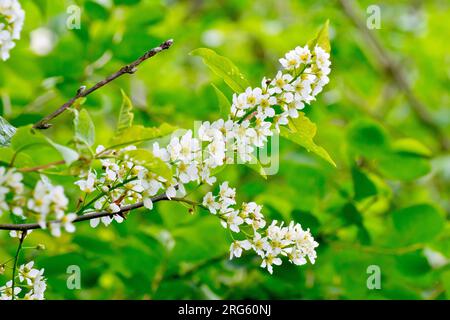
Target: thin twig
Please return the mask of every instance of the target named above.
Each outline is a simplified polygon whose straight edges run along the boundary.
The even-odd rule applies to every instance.
[[[19,239],[19,243],[14,259],[13,271],[12,276],[12,294],[11,299],[14,300],[15,300],[15,292],[14,294],[15,288],[15,280],[17,268],[18,260],[19,256],[23,243],[24,240],[27,234],[27,231],[23,231]]]
[[[65,162],[64,160],[60,160],[58,161],[52,162],[47,164],[36,166],[35,167],[21,168],[17,169],[18,171],[23,172],[32,172],[37,171],[55,166],[64,164]]]
[[[346,0],[338,0],[344,12],[347,16],[363,35],[367,43],[372,47],[379,64],[383,67],[385,74],[394,80],[395,85],[403,92],[418,120],[435,135],[442,150],[449,150],[450,144],[445,134],[437,124],[433,121],[433,117],[429,112],[427,107],[414,93],[400,65],[394,61],[379,40],[371,30],[369,30],[357,12],[357,8],[353,5],[352,1]]]
[[[71,222],[75,223],[85,221],[108,216],[121,215],[130,211],[136,209],[140,208],[144,206],[143,202],[139,202],[134,204],[128,205],[121,207],[119,211],[112,213],[108,211],[94,212],[78,216],[78,217]],[[37,223],[28,223],[26,224],[0,224],[0,230],[8,230],[25,231],[35,229],[42,229],[41,225]],[[162,194],[152,198],[153,203],[166,200],[173,201],[183,202],[189,204],[193,206],[198,206],[203,207],[202,205],[194,201],[188,199],[176,197],[169,198],[166,194]],[[61,223],[61,220],[54,220],[52,221],[48,221],[47,224],[48,225],[56,223]]]
[[[60,115],[62,113],[70,107],[80,98],[86,97],[93,92],[114,80],[119,77],[125,74],[132,74],[136,72],[139,65],[146,60],[152,57],[158,53],[169,48],[173,44],[173,40],[169,39],[161,44],[161,45],[150,50],[133,62],[121,68],[116,72],[99,82],[90,88],[80,87],[76,93],[76,95],[69,100],[52,113],[42,119],[33,126],[33,128],[38,129],[46,129],[52,126],[48,122]]]

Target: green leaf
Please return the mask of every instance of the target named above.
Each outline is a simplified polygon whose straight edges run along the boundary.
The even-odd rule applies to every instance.
[[[280,134],[284,137],[297,144],[305,148],[310,152],[312,152],[319,156],[331,164],[336,167],[335,163],[325,149],[315,144],[314,140],[317,130],[316,126],[310,119],[306,117],[304,113],[300,112],[298,118],[292,119],[292,117],[289,121],[289,129],[282,127],[280,129]]]
[[[252,159],[250,162],[245,162],[245,166],[246,166],[256,172],[260,175],[265,179],[267,179],[267,174],[264,168],[259,160],[253,155],[251,155]]]
[[[414,139],[408,138],[403,138],[405,139],[400,139],[395,141],[392,145],[392,149],[398,152],[408,153],[413,154],[420,156],[426,157],[430,157],[433,155],[432,154],[431,150],[420,142]]]
[[[388,136],[382,127],[376,123],[370,120],[359,120],[351,125],[347,132],[347,140],[349,143],[351,149],[357,154],[363,155],[368,158],[377,158],[382,156],[388,152],[390,152],[390,144]]]
[[[375,185],[366,174],[354,166],[351,171],[352,175],[353,184],[354,192],[354,199],[358,201],[368,197],[373,196],[377,194],[377,189]]]
[[[177,129],[173,126],[166,123],[162,123],[159,127],[145,127],[141,125],[134,125],[125,130],[121,135],[117,135],[113,137],[110,143],[110,148],[121,146],[129,145],[133,144],[134,145],[147,141],[163,137],[171,133]]]
[[[315,47],[317,45],[319,46],[327,52],[330,53],[331,49],[330,43],[329,40],[329,35],[328,31],[329,27],[329,20],[327,20],[322,27],[318,33],[315,39],[312,40],[308,42],[308,47],[311,49]]]
[[[424,155],[428,154],[427,149],[418,142],[411,139],[404,139],[392,144],[386,132],[380,125],[373,121],[369,120],[359,120],[349,127],[347,134],[347,139],[350,149],[354,154],[361,155],[370,160],[376,160],[380,171],[386,178],[408,181],[414,180],[427,174],[431,169],[429,161]]]
[[[403,240],[408,243],[423,243],[434,239],[443,229],[445,220],[442,216],[436,209],[436,208],[428,204],[420,204],[400,209],[392,213],[392,217],[395,228]]]
[[[426,258],[423,253],[423,250],[417,250],[412,252],[397,256],[395,260],[396,260],[396,264],[398,269],[404,274],[408,276],[415,277],[423,275],[432,270]]]
[[[16,128],[10,124],[7,120],[0,116],[0,146],[5,146],[9,145],[10,142],[12,137],[15,133],[16,132]]]
[[[42,144],[43,145],[51,146],[57,150],[61,155],[66,163],[70,164],[78,159],[79,157],[78,153],[74,150],[68,147],[58,144],[54,142],[37,131],[32,129],[32,124],[27,126],[18,128],[16,133],[13,137],[11,141],[11,146],[13,150],[17,153],[23,151],[27,148]]]
[[[123,99],[119,115],[117,127],[115,136],[119,136],[127,129],[132,126],[134,115],[132,111],[133,107],[131,101],[122,89],[121,91]]]
[[[74,113],[75,115],[74,120],[75,138],[88,146],[92,146],[95,141],[95,126],[87,110],[85,109],[78,110],[74,109]]]
[[[379,160],[379,168],[381,173],[388,178],[400,180],[405,181],[411,181],[421,177],[429,173],[431,169],[431,166],[429,160],[420,156],[408,153],[396,152],[393,152],[384,154]]]
[[[46,141],[40,133],[33,130],[31,125],[26,126],[17,128],[16,134],[12,137],[11,142],[11,146],[14,150],[18,151],[19,150],[24,149],[32,145],[39,144],[46,144]]]
[[[79,154],[74,150],[68,147],[58,144],[54,142],[51,139],[47,138],[46,139],[50,145],[51,144],[59,153],[60,153],[64,160],[67,165],[69,165],[79,159]]]
[[[172,172],[170,168],[164,161],[159,158],[154,156],[152,152],[144,149],[137,149],[133,150],[127,151],[123,153],[124,157],[128,157],[133,160],[137,163],[143,166],[150,171],[155,173],[164,178],[171,181],[172,176]]]
[[[245,91],[246,88],[250,86],[249,83],[242,74],[232,61],[225,57],[219,55],[214,51],[210,49],[206,48],[199,48],[190,52],[190,55],[194,55],[202,57],[204,63],[217,75],[222,78],[227,85],[234,91],[238,93]]]
[[[211,85],[214,89],[215,93],[216,93],[219,106],[220,110],[220,115],[225,118],[227,118],[230,112],[230,108],[231,104],[227,97],[225,95],[217,86],[212,83],[211,84]]]
[[[26,154],[21,153],[16,156],[14,163],[15,167],[31,167],[34,163],[33,159],[28,155]],[[0,163],[3,163],[4,165],[8,165],[12,159],[15,153],[15,151],[10,147],[2,147],[0,150],[1,150],[0,155]]]

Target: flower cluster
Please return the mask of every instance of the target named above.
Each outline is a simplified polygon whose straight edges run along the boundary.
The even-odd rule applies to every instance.
[[[312,53],[307,45],[303,47],[298,47],[288,52],[280,61],[284,69],[283,71],[279,71],[273,80],[263,78],[261,87],[251,88],[247,88],[242,94],[233,94],[233,103],[231,107],[231,113],[234,118],[247,119],[255,118],[254,124],[254,129],[257,134],[256,146],[261,147],[269,136],[272,134],[272,129],[279,131],[279,125],[287,125],[289,118],[298,118],[298,110],[303,109],[305,103],[309,104],[323,88],[329,81],[328,76],[330,72],[330,55],[319,46],[315,46]]]
[[[96,211],[107,211],[112,215],[90,220],[91,227],[95,227],[101,222],[107,226],[114,220],[119,223],[123,222],[123,217],[119,214],[122,205],[132,204],[143,202],[145,207],[149,209],[153,209],[152,197],[156,195],[163,186],[167,186],[166,191],[169,196],[176,196],[177,192],[175,188],[176,185],[170,181],[149,170],[138,161],[129,156],[130,151],[136,150],[136,146],[131,146],[118,150],[107,150],[102,146],[98,146],[96,152],[100,160],[102,168],[98,171],[92,170],[75,183],[86,195],[85,200],[91,194],[95,197],[88,204],[82,203],[83,208],[82,210],[84,214]]]
[[[4,286],[0,287],[0,300],[15,300],[19,299],[30,300],[43,300],[45,291],[47,287],[46,280],[44,276],[44,269],[38,269],[34,268],[34,261],[31,261],[26,264],[22,265],[18,268],[18,273],[16,277],[16,282],[13,289],[13,281],[11,280],[7,282]],[[25,294],[24,290],[28,290]]]
[[[254,202],[243,203],[239,209],[232,207],[236,204],[235,195],[235,189],[228,187],[228,181],[221,184],[218,195],[214,196],[211,192],[207,193],[203,199],[203,204],[211,213],[220,217],[222,225],[235,233],[239,233],[247,239],[243,240],[236,240],[231,244],[230,251],[230,260],[234,257],[240,257],[243,251],[253,249],[262,259],[261,267],[266,268],[272,275],[273,269],[272,265],[281,265],[282,261],[280,256],[286,256],[291,263],[298,265],[302,265],[307,263],[307,259],[314,264],[317,255],[315,249],[319,245],[312,236],[309,230],[303,230],[300,224],[292,222],[287,226],[278,225],[277,221],[273,221],[271,225],[265,228],[266,222],[262,212],[262,207]]]
[[[23,179],[23,175],[15,170],[14,168],[8,169],[4,167],[0,167],[0,216],[2,216],[4,212],[11,212],[15,215],[21,217],[23,216],[23,211],[22,207],[24,204],[25,199],[23,195],[24,191]]]
[[[84,171],[75,183],[84,194],[80,201],[77,213],[67,213],[68,202],[62,186],[54,186],[43,174],[30,194],[25,195],[21,174],[11,169],[0,168],[0,212],[9,211],[23,218],[31,213],[37,216],[37,220],[42,228],[48,227],[53,236],[60,236],[62,228],[69,232],[75,232],[74,222],[79,214],[88,214],[94,212],[105,212],[110,214],[90,220],[91,227],[96,227],[101,223],[107,226],[113,221],[120,223],[124,220],[123,206],[141,203],[150,211],[153,207],[152,199],[157,195],[163,194],[170,199],[185,197],[187,187],[200,184],[213,186],[216,181],[212,169],[234,162],[235,157],[245,162],[252,160],[256,149],[264,146],[268,139],[279,126],[288,124],[290,118],[297,118],[305,103],[310,103],[329,81],[330,65],[329,54],[317,45],[311,50],[306,46],[297,48],[287,53],[280,61],[284,69],[278,72],[273,80],[263,78],[261,87],[246,89],[244,93],[234,94],[229,117],[212,122],[206,121],[201,124],[195,134],[193,130],[188,130],[181,135],[172,136],[168,144],[164,146],[155,141],[151,152],[131,146],[116,150],[99,145],[96,149],[94,159],[100,162],[101,168]],[[273,265],[282,264],[281,257],[285,256],[292,263],[299,265],[315,261],[317,244],[309,232],[293,222],[286,226],[275,221],[268,226],[262,211],[262,207],[254,202],[243,203],[237,206],[235,189],[229,187],[228,182],[222,182],[217,195],[209,192],[204,196],[202,205],[219,218],[223,226],[244,239],[233,241],[230,250],[230,258],[241,256],[243,250],[253,249],[262,259],[261,266],[273,273]],[[152,167],[153,160],[164,166],[165,175]]]
[[[68,232],[76,231],[71,222],[77,217],[72,213],[66,214],[69,201],[64,192],[64,188],[58,185],[54,186],[46,176],[42,175],[32,191],[26,190],[22,181],[24,176],[13,168],[7,169],[4,167],[0,167],[0,217],[5,212],[10,212],[21,219],[25,219],[29,216],[35,216],[42,229],[47,229],[47,220],[58,220],[50,224],[50,230],[53,236],[59,236],[61,224]],[[17,237],[17,233],[15,233],[12,237]]]
[[[44,229],[46,228],[46,222],[49,215],[52,214],[58,219],[62,218],[65,214],[68,204],[68,200],[64,192],[64,188],[61,186],[54,186],[46,176],[41,175],[41,179],[37,182],[32,194],[31,198],[28,199],[27,204],[27,209],[32,213],[38,216],[38,221],[41,227]]]
[[[0,0],[0,58],[5,61],[10,57],[9,51],[16,46],[14,40],[20,39],[20,34],[23,26],[25,14],[18,0]]]

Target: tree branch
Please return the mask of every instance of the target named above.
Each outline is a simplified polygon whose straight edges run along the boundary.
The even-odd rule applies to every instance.
[[[80,87],[77,92],[76,95],[69,100],[52,113],[45,117],[35,124],[34,124],[33,128],[38,129],[47,129],[51,126],[48,122],[57,117],[67,109],[73,105],[79,98],[85,97],[119,77],[125,74],[132,74],[136,72],[139,65],[146,60],[152,57],[158,53],[169,48],[173,44],[173,40],[169,39],[158,46],[148,51],[143,55],[139,58],[133,62],[121,68],[117,71],[88,89],[84,87]]]
[[[140,208],[144,206],[142,201],[134,204],[124,206],[120,208],[120,211],[113,213],[107,211],[95,212],[90,213],[78,216],[75,220],[71,221],[74,223],[85,221],[108,216],[121,215],[132,210]],[[28,223],[26,224],[0,224],[0,230],[8,230],[25,231],[35,229],[41,229],[41,226],[37,223]],[[152,198],[153,203],[161,201],[168,200],[182,202],[195,206],[200,204],[193,201],[183,198],[174,197],[170,198],[165,194],[161,194]],[[60,223],[60,220],[55,220],[51,221],[47,221],[47,225],[54,223]]]
[[[383,67],[383,70],[387,76],[394,80],[394,82],[399,89],[404,92],[404,94],[418,120],[435,135],[442,150],[449,150],[450,144],[445,134],[437,124],[433,121],[433,117],[429,112],[427,107],[414,93],[406,78],[401,66],[393,60],[374,33],[369,30],[357,12],[357,8],[353,5],[352,1],[346,0],[338,0],[344,12],[347,16],[362,34],[367,43],[372,47],[379,64]]]
[[[64,160],[60,160],[58,161],[57,161],[46,164],[33,167],[20,168],[16,169],[21,172],[32,172],[37,171],[59,165],[65,164],[65,162]]]

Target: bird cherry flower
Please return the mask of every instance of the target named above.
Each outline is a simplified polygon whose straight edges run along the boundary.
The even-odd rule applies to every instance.
[[[250,241],[246,240],[241,240],[243,241],[235,241],[231,244],[230,249],[230,260],[234,257],[238,258],[241,257],[243,250],[247,250],[251,249],[251,245]]]
[[[275,254],[271,252],[270,252],[266,254],[266,255],[263,259],[262,264],[261,262],[261,267],[266,268],[270,274],[273,274],[273,265],[278,265],[278,266],[282,264],[282,261],[280,257],[279,257]]]
[[[222,216],[225,220],[221,220],[221,223],[224,228],[228,228],[232,231],[236,233],[240,233],[240,229],[239,226],[244,223],[244,220],[239,216],[239,212],[238,210],[234,210],[231,208],[227,208],[226,211],[222,212]]]
[[[15,300],[17,297],[20,293],[23,290],[19,287],[15,286],[13,291],[12,286],[12,280],[11,280],[7,282],[6,283],[4,286],[0,287],[0,300],[13,300],[13,296]]]
[[[22,282],[26,281],[28,285],[32,285],[34,280],[38,275],[40,271],[38,269],[34,269],[33,267],[34,265],[34,261],[31,261],[26,264],[20,266],[18,271],[19,275],[19,280]]]
[[[10,56],[10,50],[14,48],[15,44],[14,40],[20,39],[20,34],[24,23],[25,13],[21,6],[19,1],[15,0],[4,0],[0,2],[0,59],[6,61]]]
[[[274,86],[269,89],[269,93],[274,94],[279,94],[283,92],[284,91],[291,91],[293,87],[292,88],[291,82],[293,79],[292,75],[288,74],[284,74],[280,71],[279,70],[275,77],[272,81],[271,85],[273,85]]]
[[[78,216],[74,213],[64,214],[63,212],[59,212],[56,216],[57,222],[52,222],[50,225],[51,234],[55,237],[60,237],[61,235],[61,228],[65,229],[66,232],[71,233],[75,232],[76,228],[73,222],[77,217]]]

